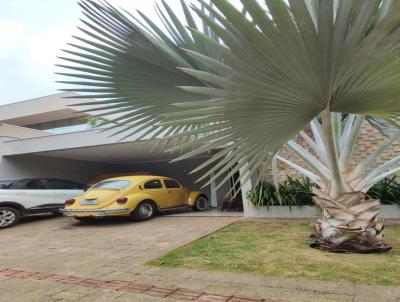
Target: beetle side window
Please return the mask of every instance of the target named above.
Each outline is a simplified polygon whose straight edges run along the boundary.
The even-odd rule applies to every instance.
[[[164,182],[164,183],[167,189],[168,188],[179,188],[181,187],[178,182],[177,182],[174,180],[169,179],[165,179]]]
[[[158,189],[162,188],[162,185],[160,180],[151,180],[146,182],[145,182],[143,187],[145,188],[143,189]]]

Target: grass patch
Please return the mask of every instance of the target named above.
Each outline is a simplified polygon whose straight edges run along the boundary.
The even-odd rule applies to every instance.
[[[394,248],[389,252],[382,254],[337,254],[319,251],[308,247],[310,228],[308,224],[300,223],[275,223],[259,221],[245,221],[235,223],[204,238],[169,253],[148,263],[155,266],[188,268],[205,270],[256,273],[268,276],[291,277],[297,277],[320,280],[339,281],[347,281],[355,283],[396,286],[400,285],[400,226],[389,227],[385,229],[385,241]]]

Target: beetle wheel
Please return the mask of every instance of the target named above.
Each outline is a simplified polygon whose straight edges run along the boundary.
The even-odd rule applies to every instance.
[[[154,217],[156,213],[156,208],[153,202],[149,201],[145,201],[143,202],[142,202],[138,205],[133,213],[132,217],[137,220],[146,220],[150,219]]]
[[[204,196],[199,196],[196,200],[195,205],[194,203],[193,209],[196,211],[203,211],[207,210],[209,206],[208,199]]]

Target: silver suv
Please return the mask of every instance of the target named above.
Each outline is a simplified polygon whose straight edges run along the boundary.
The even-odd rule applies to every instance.
[[[0,180],[0,229],[8,228],[18,223],[21,216],[43,213],[57,213],[60,208],[63,208],[65,200],[81,195],[84,191],[85,185],[77,182],[62,179],[44,178],[36,178],[32,179],[6,180]]]

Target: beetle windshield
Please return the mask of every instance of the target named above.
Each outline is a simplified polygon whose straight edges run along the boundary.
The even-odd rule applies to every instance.
[[[132,183],[132,181],[124,180],[111,180],[107,181],[103,181],[96,184],[91,187],[91,189],[124,189],[129,187]]]

